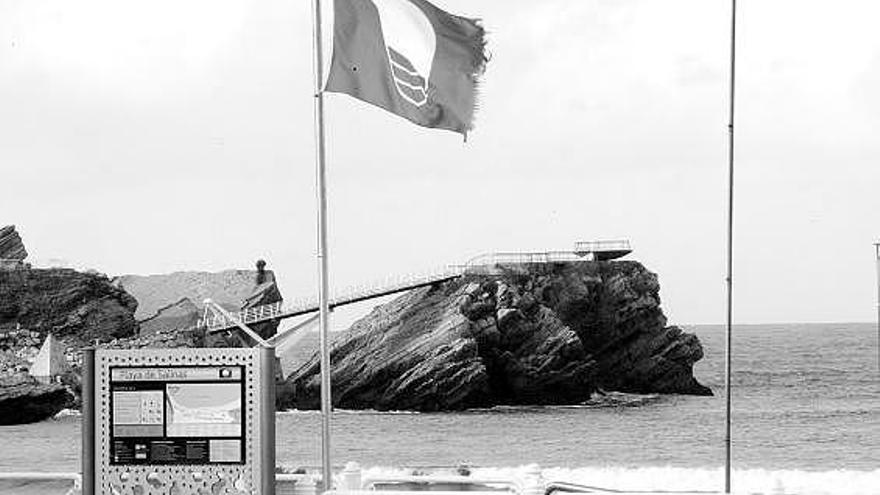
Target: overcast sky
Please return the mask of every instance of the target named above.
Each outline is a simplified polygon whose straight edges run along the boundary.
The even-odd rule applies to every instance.
[[[481,89],[477,126],[466,144],[454,133],[424,129],[341,94],[327,97],[331,278],[335,286],[352,285],[463,260],[490,251],[569,249],[576,240],[629,238],[635,250],[632,256],[659,274],[664,308],[672,324],[723,322],[724,303],[729,0],[436,0],[437,5],[457,14],[484,18],[492,55]],[[4,0],[0,12],[0,224],[16,224],[36,264],[58,259],[113,274],[249,268],[257,257],[267,259],[288,298],[314,293],[316,285],[314,171],[310,6],[307,0]],[[876,289],[872,242],[880,235],[880,39],[876,27],[880,5],[873,1],[744,0],[739,16],[735,320],[741,322],[874,321]]]

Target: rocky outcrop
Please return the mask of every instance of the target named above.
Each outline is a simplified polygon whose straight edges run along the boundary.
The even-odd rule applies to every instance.
[[[230,311],[238,310],[242,301],[251,293],[256,272],[251,270],[229,270],[220,272],[203,272],[189,271],[155,275],[125,275],[113,278],[113,283],[133,296],[139,302],[135,317],[139,322],[155,316],[163,309],[185,298],[198,307],[202,307],[205,299],[210,298]]]
[[[374,310],[335,341],[332,349],[334,405],[344,408],[447,410],[504,404],[570,404],[584,402],[596,391],[659,393],[711,394],[710,390],[697,382],[692,373],[693,364],[703,356],[698,338],[667,325],[660,306],[658,277],[636,262],[586,262],[500,266],[493,275],[473,275],[410,292]],[[317,408],[319,396],[319,365],[315,357],[290,376],[280,404],[285,407]]]
[[[0,332],[0,375],[5,376],[29,370],[37,356],[45,337],[38,333],[23,329],[16,325],[15,329]]]
[[[189,298],[183,298],[175,302],[159,309],[154,315],[139,322],[140,330],[139,336],[148,336],[177,329],[185,329],[195,326],[202,312]]]
[[[24,374],[0,378],[0,425],[31,423],[50,418],[65,408],[73,405],[73,396],[64,385],[57,383],[41,383],[34,378]]]
[[[114,286],[106,276],[95,273],[83,273],[68,269],[21,269],[17,270],[0,270],[0,331],[23,327],[44,337],[49,331],[69,345],[76,346],[91,344],[97,339],[104,341],[134,335],[138,329],[134,316],[138,302],[124,291]]]
[[[338,341],[333,350],[333,384],[334,404],[344,408],[411,409],[431,410],[456,409],[486,405],[489,390],[488,377],[468,320],[458,312],[454,295],[460,288],[447,285],[433,290],[429,288],[414,291],[377,308],[367,317],[355,323],[344,341]],[[317,408],[319,396],[319,365],[314,357],[292,382],[296,391],[296,408]]]
[[[0,228],[0,260],[9,261],[23,261],[28,255],[21,238],[17,232],[14,225],[11,225]]]
[[[221,272],[177,272],[169,274],[148,276],[128,275],[117,277],[113,281],[116,286],[132,295],[139,302],[135,316],[140,324],[142,335],[148,335],[155,332],[189,328],[202,316],[204,309],[203,301],[208,297],[229,311],[237,311],[244,308],[277,302],[282,300],[273,271],[265,269],[265,263],[261,259],[257,264],[257,270],[229,270]],[[274,335],[278,322],[267,322],[253,327],[255,331],[266,337]],[[226,342],[209,342],[208,345],[235,344]]]

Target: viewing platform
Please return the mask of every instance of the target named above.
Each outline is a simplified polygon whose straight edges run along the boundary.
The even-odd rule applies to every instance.
[[[602,241],[590,241],[576,242],[574,252],[578,256],[584,257],[592,255],[593,259],[597,261],[605,261],[619,258],[631,253],[632,249],[629,240],[606,240]]]

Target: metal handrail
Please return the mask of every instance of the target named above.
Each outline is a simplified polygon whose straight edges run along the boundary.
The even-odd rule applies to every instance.
[[[210,331],[232,327],[236,325],[236,320],[246,325],[316,310],[319,302],[313,297],[295,299],[285,306],[281,301],[253,308],[247,308],[236,313],[231,313],[233,319],[221,314],[214,314],[200,320],[196,323],[197,328],[206,328]],[[461,271],[447,267],[441,270],[398,278],[392,281],[346,288],[330,298],[330,306],[338,306],[354,301],[376,297],[382,294],[404,290],[408,288],[456,277],[461,275]]]
[[[570,251],[550,251],[546,252],[501,252],[482,254],[468,260],[463,267],[466,272],[478,268],[489,266],[508,264],[519,264],[572,262],[583,261],[581,257]]]
[[[694,495],[701,494],[714,494],[720,492],[714,491],[688,490],[684,491],[650,490],[623,490],[603,488],[566,482],[557,481],[553,481],[546,484],[544,492],[544,495],[551,495],[556,492],[573,493],[608,493],[631,494],[672,494],[685,495],[690,494]]]
[[[390,476],[365,478],[362,483],[363,490],[376,490],[375,485],[385,483],[407,483],[438,484],[467,485],[502,485],[506,487],[511,491],[523,494],[524,488],[521,482],[508,478],[485,478],[465,476],[440,476],[430,475],[408,476],[394,476]]]
[[[77,494],[81,490],[82,484],[82,477],[80,473],[58,472],[0,472],[0,481],[25,482],[30,482],[34,481],[38,482],[42,481],[46,482],[51,481],[66,481],[71,482],[72,486],[67,493],[68,495]]]
[[[391,489],[373,490],[345,490],[336,489],[323,492],[323,495],[399,495],[414,492],[408,491]],[[462,495],[462,491],[458,490],[431,490],[430,492],[426,491],[422,493],[430,493],[430,495]],[[498,495],[500,491],[490,490],[467,490],[468,495]]]
[[[0,480],[5,481],[68,481],[79,482],[81,481],[81,477],[80,473],[62,472],[0,472]]]
[[[573,493],[622,493],[622,491],[618,490],[602,488],[593,486],[576,484],[567,482],[551,482],[546,485],[544,492],[544,495],[551,495],[556,492]]]
[[[600,240],[596,241],[579,241],[575,243],[575,252],[597,252],[606,251],[627,250],[631,250],[631,245],[629,240]]]

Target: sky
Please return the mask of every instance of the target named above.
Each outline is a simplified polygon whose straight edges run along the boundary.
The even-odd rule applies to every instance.
[[[331,283],[333,290],[458,263],[486,252],[567,250],[578,240],[630,239],[634,258],[659,275],[664,310],[673,324],[722,323],[725,317],[729,0],[436,0],[436,5],[456,14],[484,19],[492,58],[481,83],[476,128],[466,143],[455,133],[422,128],[342,94],[326,97]],[[0,224],[16,224],[36,266],[65,263],[115,275],[249,268],[261,257],[275,270],[283,293],[290,298],[314,294],[317,282],[311,7],[305,0],[42,0],[0,1]],[[745,0],[738,3],[734,319],[737,323],[874,321],[877,285],[872,243],[880,237],[880,139],[880,38],[875,31],[880,5],[873,1]]]

